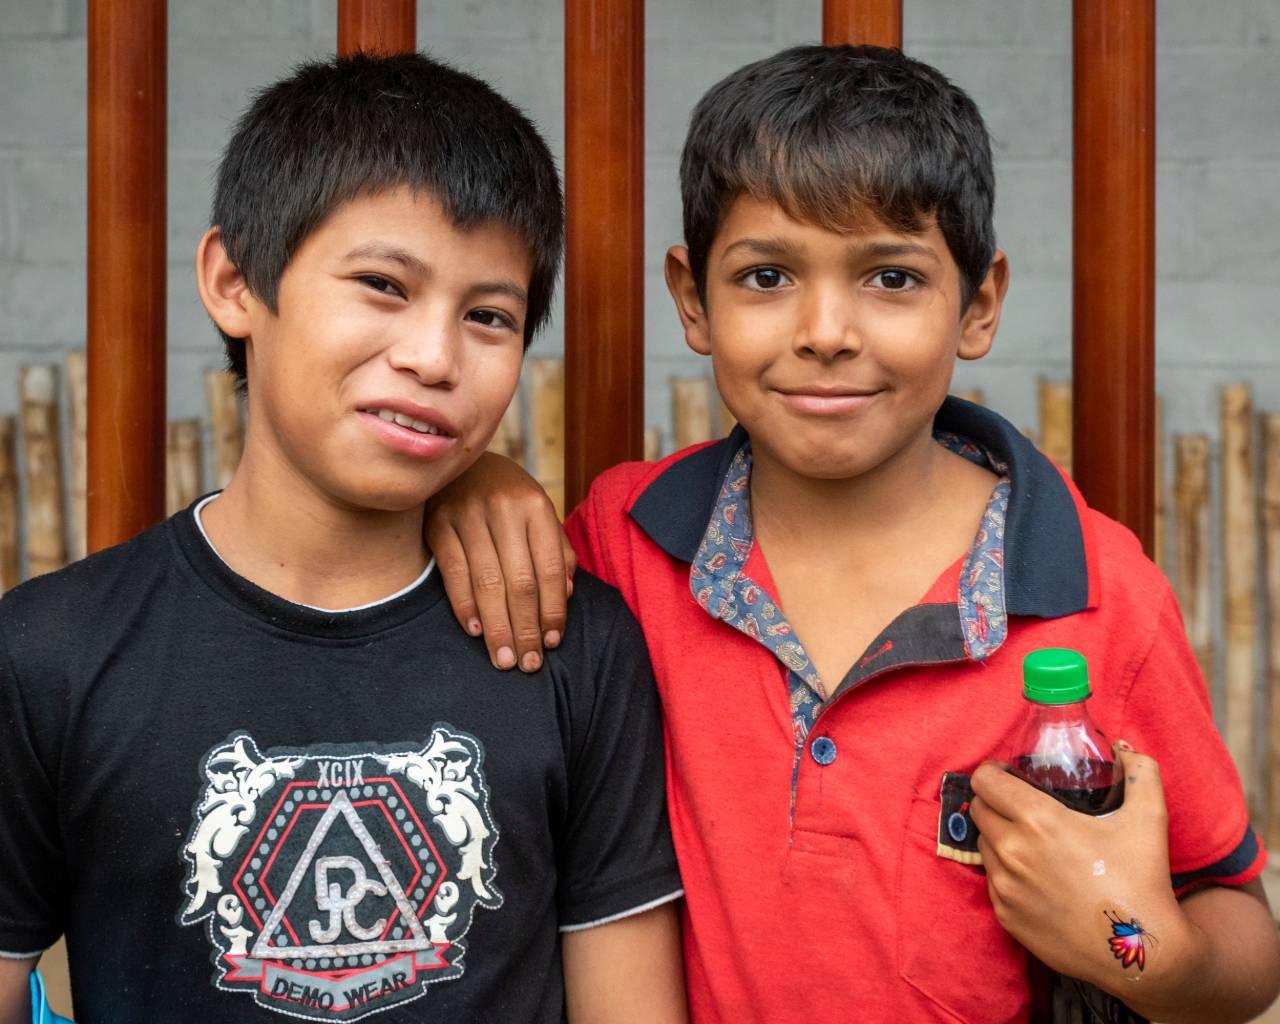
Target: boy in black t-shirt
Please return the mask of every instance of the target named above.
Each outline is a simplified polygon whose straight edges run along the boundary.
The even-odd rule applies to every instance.
[[[482,82],[418,55],[313,62],[262,93],[241,120],[220,165],[211,227],[197,248],[197,286],[249,396],[244,459],[227,488],[127,543],[12,591],[0,604],[0,1021],[26,1020],[28,973],[43,949],[67,934],[77,1019],[82,1022],[409,1021],[666,1021],[685,1017],[674,903],[680,892],[664,809],[661,724],[642,638],[616,592],[579,573],[573,623],[541,668],[545,686],[499,687],[481,641],[459,635],[422,536],[422,503],[482,453],[516,386],[525,345],[546,318],[562,247],[563,207],[552,157],[529,121]]]

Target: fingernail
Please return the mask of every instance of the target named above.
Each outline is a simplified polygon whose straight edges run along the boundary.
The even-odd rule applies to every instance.
[[[544,637],[544,646],[550,648],[554,648],[560,643],[561,637],[559,631],[551,630],[546,633]]]
[[[524,671],[529,672],[535,671],[540,667],[541,659],[539,655],[535,652],[527,652],[521,660],[521,666]]]
[[[1135,749],[1125,740],[1120,739],[1116,741],[1115,746],[1119,749],[1131,752]]]
[[[471,636],[479,636],[481,632],[481,624],[478,619],[473,618],[468,621],[466,629]]]
[[[568,577],[566,585],[566,592],[567,596],[572,596],[574,586],[572,577]]]
[[[499,668],[504,669],[512,668],[516,663],[516,659],[513,650],[509,647],[504,646],[498,649],[496,653],[496,661]]]

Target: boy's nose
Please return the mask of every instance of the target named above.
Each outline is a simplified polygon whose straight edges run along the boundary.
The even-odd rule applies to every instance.
[[[794,346],[798,354],[815,356],[826,361],[858,353],[863,345],[851,304],[837,296],[816,296],[804,309],[803,319],[796,334]]]
[[[425,387],[454,387],[458,382],[460,366],[461,332],[457,323],[420,323],[395,342],[388,351],[388,359],[393,368],[413,374]]]

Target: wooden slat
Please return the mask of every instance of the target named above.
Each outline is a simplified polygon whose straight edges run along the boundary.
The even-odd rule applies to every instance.
[[[714,397],[711,381],[704,377],[672,378],[671,385],[674,444],[677,451],[694,444],[708,440],[716,436],[713,420]]]
[[[721,397],[718,402],[718,425],[719,436],[727,436],[737,424],[737,420]]]
[[[1154,181],[1155,85],[1154,0],[1083,0],[1074,4],[1074,182],[1073,365],[1074,399],[1072,476],[1091,506],[1125,524],[1138,536],[1149,555],[1153,549],[1154,485],[1151,455],[1154,445]]]
[[[523,417],[523,401],[521,391],[517,388],[495,433],[488,446],[488,450],[502,455],[520,464],[525,466],[525,437]]]
[[[206,393],[212,429],[214,464],[214,486],[219,489],[223,488],[229,483],[241,457],[244,440],[244,433],[239,401],[234,378],[228,371],[207,371],[205,375]]]
[[[823,41],[825,45],[852,44],[870,44],[887,47],[902,48],[902,0],[823,0]]]
[[[58,376],[56,367],[43,365],[20,368],[20,397],[26,489],[26,534],[28,576],[38,576],[61,568],[67,564],[66,526],[58,406]]]
[[[1039,383],[1039,449],[1050,458],[1069,476],[1073,475],[1072,440],[1072,385],[1068,382],[1042,379]]]
[[[644,459],[649,462],[658,461],[661,457],[661,431],[656,427],[650,427],[645,429],[644,440]]]
[[[985,398],[983,390],[979,388],[977,389],[964,389],[952,391],[951,394],[955,397],[971,402],[978,405],[985,405]]]
[[[17,439],[16,419],[12,416],[0,417],[0,593],[15,586],[20,580],[19,521]]]
[[[1165,448],[1163,432],[1163,402],[1157,395],[1155,409],[1153,467],[1154,491],[1153,558],[1158,568],[1167,575],[1167,523],[1168,515],[1165,467]]]
[[[1210,526],[1210,440],[1205,434],[1174,436],[1174,579],[1188,637],[1211,694],[1215,693],[1214,676],[1213,610],[1210,574],[1211,533]]]
[[[569,386],[566,391],[565,490],[570,507],[581,499],[593,478],[612,464],[641,457],[643,450],[644,378],[643,341],[643,213],[644,39],[643,0],[565,0],[566,182],[567,242],[565,278],[565,359]]]
[[[166,513],[172,515],[188,506],[200,496],[202,489],[201,422],[197,419],[172,422],[168,424],[166,488]]]
[[[416,0],[338,0],[337,52],[344,57],[360,51],[372,54],[391,54],[416,50]]]
[[[88,217],[87,304],[89,396],[87,442],[87,546],[91,552],[124,540],[162,518],[164,508],[166,244],[166,123],[167,29],[165,0],[99,0],[88,7]]]
[[[87,359],[84,352],[70,352],[65,361],[70,433],[69,453],[70,459],[69,491],[68,498],[71,528],[70,535],[70,556],[73,561],[83,558],[87,553],[87,398],[88,394]]]
[[[1258,555],[1256,487],[1255,482],[1252,406],[1248,385],[1229,385],[1221,390],[1222,469],[1222,502],[1221,525],[1224,594],[1225,690],[1224,736],[1239,771],[1251,809],[1256,815],[1258,791],[1254,761],[1253,705],[1256,667],[1255,650],[1257,623],[1256,594]]]
[[[550,497],[559,515],[563,518],[565,511],[565,365],[561,360],[530,360],[526,363],[529,385],[531,436],[528,454],[530,471]]]
[[[1267,776],[1268,787],[1267,844],[1273,849],[1280,848],[1280,796],[1280,414],[1270,413],[1261,418],[1262,438],[1262,515],[1264,570],[1267,615],[1266,676],[1269,695],[1270,718],[1268,732]]]

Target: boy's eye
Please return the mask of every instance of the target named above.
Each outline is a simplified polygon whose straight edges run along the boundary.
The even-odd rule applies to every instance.
[[[877,273],[872,280],[879,282],[879,286],[887,290],[906,290],[918,283],[918,279],[908,271],[900,269],[886,269]]]
[[[372,274],[360,275],[356,278],[370,288],[382,294],[403,296],[403,292],[394,282],[380,275]]]
[[[514,321],[508,316],[498,311],[489,309],[478,309],[468,312],[467,319],[487,327],[500,327],[512,330],[517,329]]]
[[[752,268],[739,279],[755,290],[774,290],[786,283],[788,279],[784,273],[777,268],[769,267]]]

